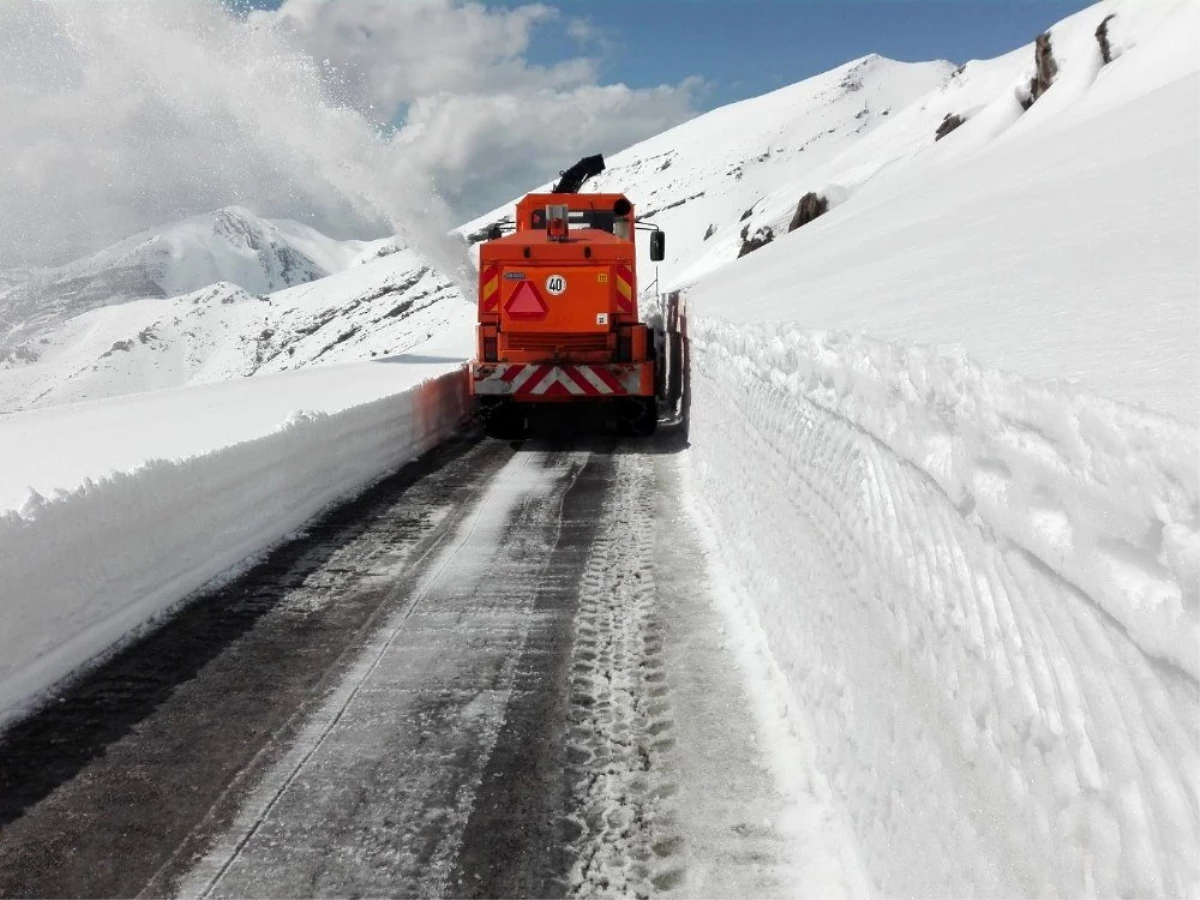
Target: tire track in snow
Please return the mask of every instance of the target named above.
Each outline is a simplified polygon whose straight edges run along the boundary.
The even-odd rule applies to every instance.
[[[366,684],[379,667],[406,626],[413,612],[445,572],[458,553],[469,543],[486,511],[494,492],[489,492],[478,505],[455,541],[440,554],[437,563],[408,600],[401,614],[391,624],[389,632],[338,686],[337,691],[327,700],[321,718],[311,721],[289,752],[290,761],[283,778],[275,783],[252,814],[245,832],[239,836],[227,858],[222,862],[197,896],[206,898],[238,859],[247,844],[261,828],[277,805],[315,754],[321,749]],[[442,533],[414,563],[418,568],[431,556],[441,550],[452,532]],[[531,461],[532,457],[526,456],[522,461],[521,470]]]
[[[544,575],[560,532],[562,503],[587,454],[525,452],[492,478],[483,497],[421,580],[408,602],[372,640],[354,667],[243,806],[233,826],[187,876],[180,890],[184,896],[310,896],[328,893],[441,895],[447,890],[486,765],[498,737],[531,624],[534,589]]]
[[[663,664],[662,629],[655,612],[656,598],[652,560],[653,537],[652,480],[646,461],[617,455],[614,485],[606,505],[604,530],[597,535],[582,579],[572,665],[570,730],[568,747],[577,811],[573,819],[580,832],[575,844],[577,859],[570,876],[571,896],[646,897],[677,885],[684,872],[673,860],[682,839],[671,826],[670,801],[678,786],[657,776],[673,743],[674,723]]]
[[[564,497],[559,533],[546,571],[538,581],[532,605],[529,630],[521,651],[501,730],[491,750],[446,893],[458,897],[521,897],[564,896],[573,855],[570,843],[577,830],[569,820],[573,800],[567,770],[571,656],[578,603],[578,588],[612,483],[611,441],[577,441],[572,444],[590,449],[587,461]]]

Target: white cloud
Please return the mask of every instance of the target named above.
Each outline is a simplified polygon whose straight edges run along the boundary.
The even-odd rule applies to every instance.
[[[600,60],[589,56],[568,57],[551,62],[529,58],[536,29],[548,29],[564,38],[560,46],[578,45],[602,52],[609,46],[600,30],[584,17],[561,17],[555,8],[535,3],[512,8],[439,0],[289,0],[276,12],[255,14],[258,20],[276,23],[318,59],[330,59],[339,68],[334,90],[359,109],[371,109],[378,120],[390,120],[399,108],[404,110],[399,142],[414,160],[435,177],[441,192],[464,219],[552,178],[580,155],[618,150],[694,116],[698,80],[646,89],[599,83]]]
[[[439,202],[402,155],[381,141],[362,115],[326,103],[324,79],[311,59],[292,50],[267,29],[246,27],[215,3],[113,2],[42,3],[37,0],[2,0],[0,6],[0,266],[54,263],[98,248],[147,227],[239,202],[263,214],[308,220],[329,232],[349,235],[431,216]]]
[[[566,33],[570,38],[580,44],[585,44],[594,42],[601,38],[601,32],[590,19],[579,17],[573,17],[567,22]]]
[[[477,213],[490,209],[525,191],[555,179],[558,173],[582,156],[598,152],[609,154],[690,117],[699,80],[689,80],[678,86],[633,90],[624,85],[586,85],[567,90],[528,90],[502,93],[443,95],[418,100],[410,109],[407,122],[397,139],[419,167],[435,174],[449,204]]]
[[[237,18],[218,2],[0,0],[0,266],[54,263],[98,248],[148,227],[237,202],[263,215],[302,219],[336,235],[376,236],[390,223],[416,243],[436,247],[441,230],[553,177],[582,154],[613,151],[686,119],[693,113],[694,82],[643,90],[599,83],[599,61],[584,54],[548,61],[529,58],[540,28],[567,36],[574,26],[551,7],[534,4],[505,9],[447,0],[290,0],[281,9]],[[380,130],[400,110],[407,115],[397,135]],[[432,180],[455,209],[448,214]]]
[[[290,0],[277,10],[253,13],[250,21],[277,26],[317,59],[331,59],[342,71],[347,99],[361,106],[371,106],[388,118],[397,107],[433,95],[548,88],[567,89],[595,81],[597,61],[578,57],[543,66],[526,58],[535,28],[555,21],[559,15],[553,7],[533,3],[513,8],[489,8],[476,3],[461,4],[448,0]]]

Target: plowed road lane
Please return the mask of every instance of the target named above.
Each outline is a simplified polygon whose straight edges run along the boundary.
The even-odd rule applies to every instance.
[[[0,896],[490,896],[791,894],[796,886],[794,839],[773,824],[786,809],[760,749],[752,708],[706,593],[705,563],[689,524],[675,501],[679,464],[668,438],[649,444],[598,439],[514,445],[463,437],[371,490],[221,589],[202,599],[0,740]]]

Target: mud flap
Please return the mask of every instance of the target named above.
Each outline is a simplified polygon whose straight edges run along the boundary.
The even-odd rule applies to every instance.
[[[656,395],[658,399],[660,416],[668,420],[677,421],[683,416],[687,377],[687,351],[686,318],[679,292],[673,292],[664,297],[664,312],[662,330],[656,336],[656,348],[658,352],[656,372]]]

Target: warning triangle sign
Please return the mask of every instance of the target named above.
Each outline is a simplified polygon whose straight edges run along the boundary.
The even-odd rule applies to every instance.
[[[504,311],[509,317],[519,319],[534,319],[543,318],[548,311],[548,307],[534,284],[528,281],[521,281],[504,306]]]

